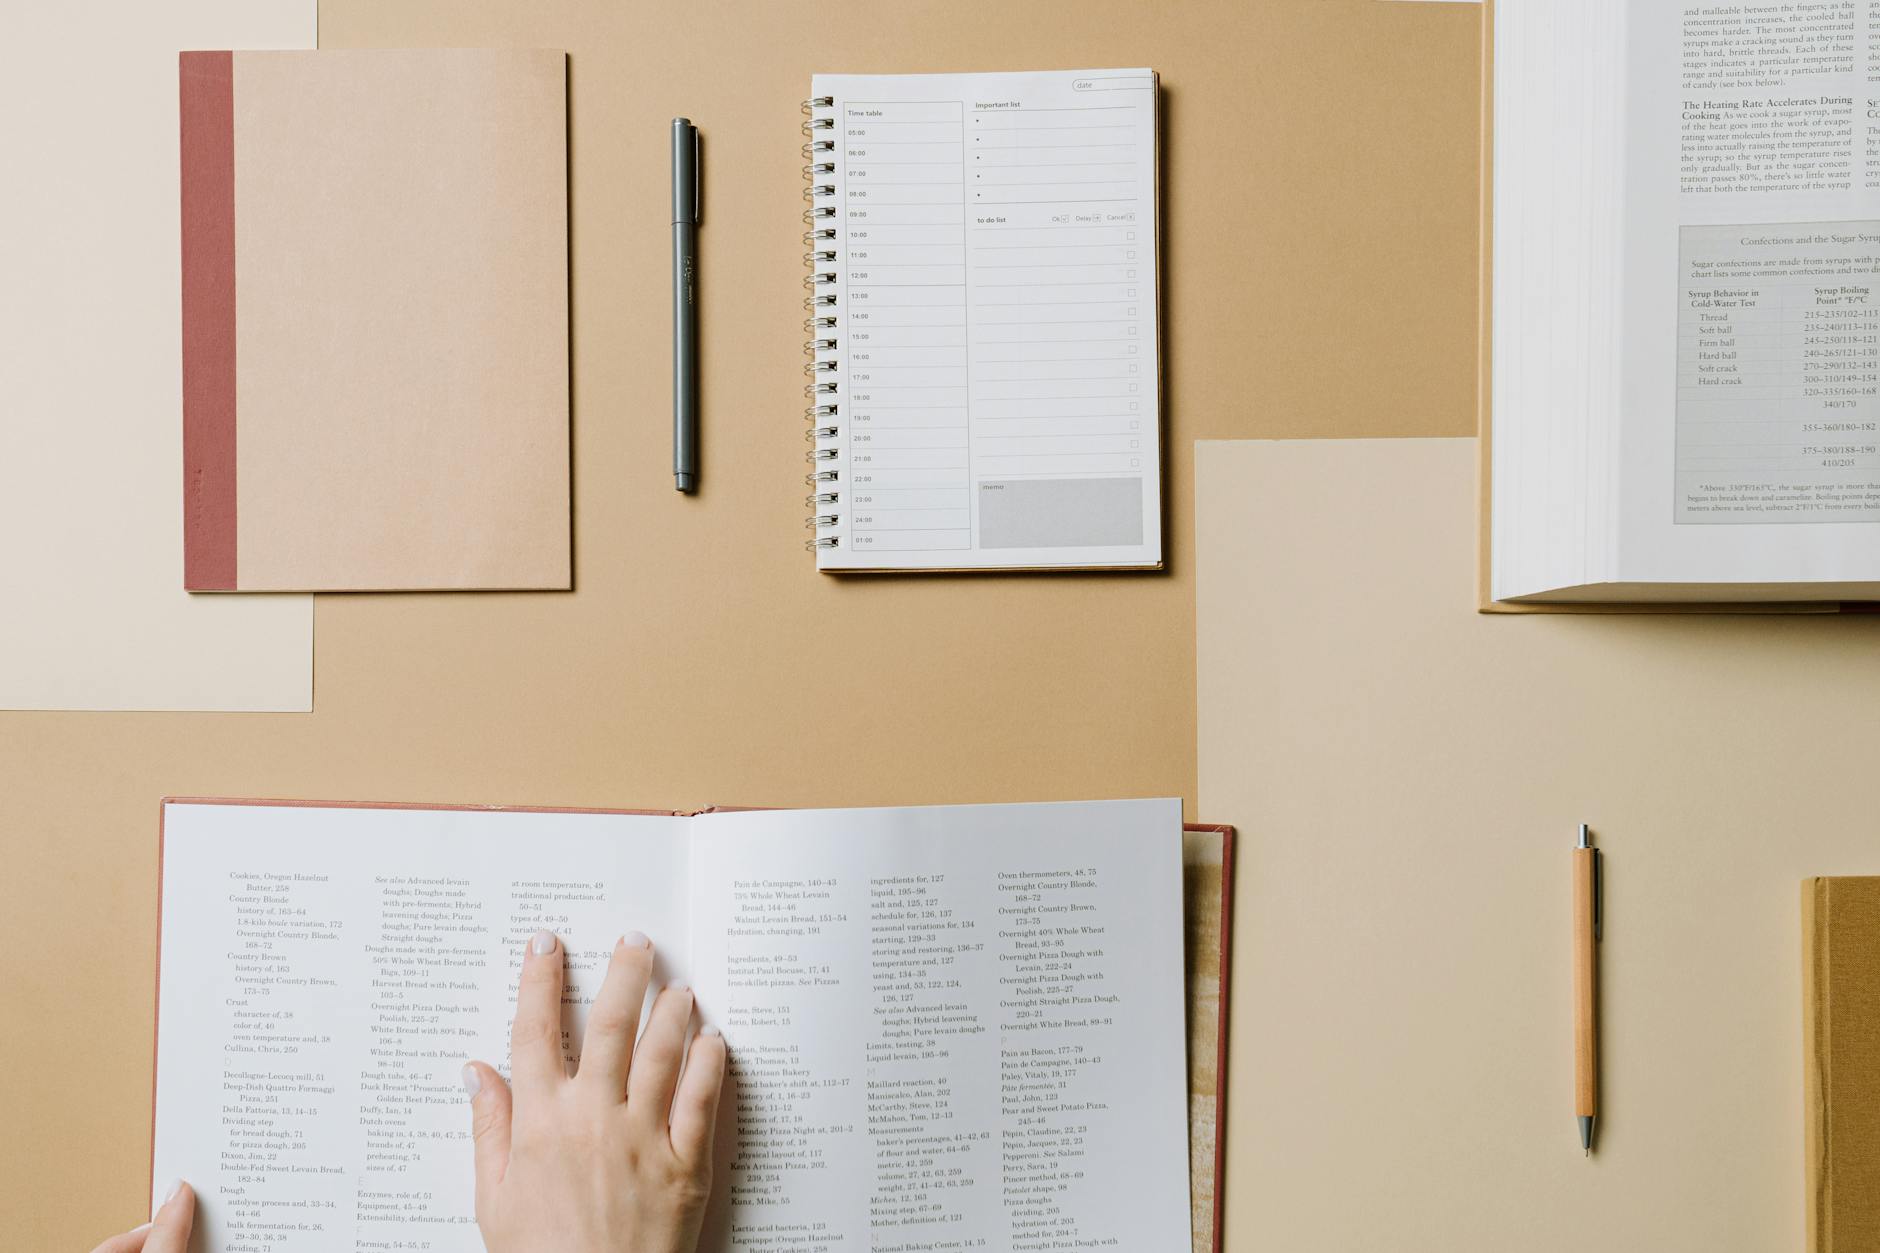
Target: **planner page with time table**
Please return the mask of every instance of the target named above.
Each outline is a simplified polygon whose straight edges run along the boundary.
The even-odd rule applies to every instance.
[[[812,344],[822,412],[815,420],[819,566],[826,570],[1158,566],[1161,561],[1156,188],[1158,79],[1152,70],[976,74],[815,77],[812,115],[829,118],[811,189],[821,336]]]

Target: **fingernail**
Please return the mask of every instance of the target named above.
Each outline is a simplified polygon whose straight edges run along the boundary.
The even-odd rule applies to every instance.
[[[628,949],[642,949],[647,948],[650,942],[647,936],[636,930],[625,933],[621,938],[621,944]]]
[[[172,1180],[165,1191],[162,1203],[166,1204],[176,1196],[182,1186],[183,1181],[179,1178]]]
[[[720,1030],[714,1025],[706,1025],[701,1028],[699,1033],[701,1036],[716,1037],[720,1036]]]
[[[480,1090],[482,1083],[480,1072],[473,1064],[465,1064],[462,1069],[462,1081],[467,1095],[473,1098]]]
[[[666,990],[678,994],[690,994],[690,990],[689,985],[682,983],[674,983],[668,985]]]
[[[557,942],[555,935],[546,929],[537,932],[533,939],[531,947],[534,954],[539,955],[546,955],[551,953],[555,950]]]
[[[134,1236],[148,1232],[154,1226],[153,1222],[146,1222],[131,1230],[128,1235]]]

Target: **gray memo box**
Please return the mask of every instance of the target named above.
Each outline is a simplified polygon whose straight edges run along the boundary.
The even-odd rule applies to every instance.
[[[1139,478],[1078,478],[983,480],[978,485],[980,546],[984,548],[1024,548],[1134,546],[1143,543],[1142,488]]]

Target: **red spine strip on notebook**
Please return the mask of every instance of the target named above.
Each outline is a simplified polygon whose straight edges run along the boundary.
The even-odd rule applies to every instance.
[[[232,53],[223,51],[180,53],[181,212],[185,585],[189,590],[234,590],[237,576],[235,240]]]

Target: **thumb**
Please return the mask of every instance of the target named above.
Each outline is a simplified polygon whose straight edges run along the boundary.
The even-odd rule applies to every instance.
[[[178,1180],[172,1184],[164,1201],[156,1212],[141,1253],[186,1253],[192,1232],[196,1201],[195,1194],[188,1184]]]
[[[509,1160],[511,1139],[512,1095],[509,1086],[493,1068],[481,1062],[469,1062],[463,1068],[463,1081],[471,1102],[477,1200],[479,1211],[491,1191],[503,1178]]]

